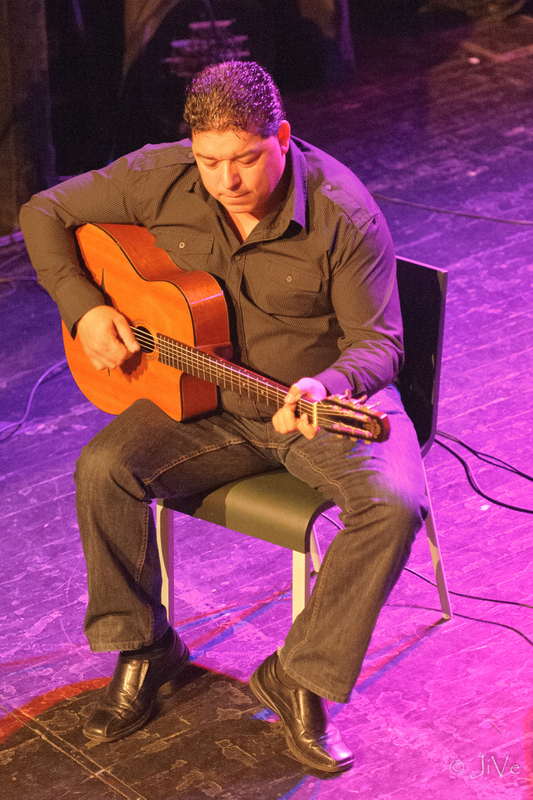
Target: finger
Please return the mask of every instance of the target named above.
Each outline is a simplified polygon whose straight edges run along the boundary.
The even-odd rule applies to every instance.
[[[130,353],[136,352],[141,348],[131,329],[124,317],[120,316],[115,319],[115,326],[118,334],[121,340]]]
[[[293,384],[290,388],[287,394],[284,399],[284,403],[288,405],[295,405],[301,398],[303,393],[300,388]]]
[[[104,369],[105,369],[105,367],[103,363],[100,359],[89,357],[89,360],[92,365],[96,370],[100,371]]]
[[[277,421],[278,425],[278,432],[285,433],[291,432],[297,429],[297,419],[289,406],[285,406],[278,413]]]
[[[303,434],[306,439],[311,440],[317,434],[318,428],[309,422],[308,414],[302,414],[297,423],[298,430]]]
[[[88,352],[89,358],[95,363],[99,364],[98,369],[113,369],[122,364],[131,354],[120,340],[115,336],[114,331],[108,333],[91,347]]]

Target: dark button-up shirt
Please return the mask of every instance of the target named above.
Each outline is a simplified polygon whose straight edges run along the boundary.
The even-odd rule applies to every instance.
[[[73,231],[84,223],[128,223],[146,226],[156,237],[156,245],[164,249],[182,270],[205,270],[217,277],[224,288],[232,321],[236,362],[287,385],[305,376],[316,377],[330,393],[351,392],[372,394],[395,379],[402,360],[401,317],[396,286],[394,249],[385,220],[369,193],[349,169],[319,149],[293,137],[287,167],[292,175],[286,200],[259,223],[244,242],[239,241],[227,223],[223,209],[204,187],[188,141],[147,147],[121,158],[104,169],[80,175],[33,197],[21,212],[21,225],[32,261],[42,284],[58,304],[62,317],[70,331],[85,312],[104,302],[101,294],[87,279],[78,261]],[[271,415],[248,399],[224,396],[225,407],[244,416]]]

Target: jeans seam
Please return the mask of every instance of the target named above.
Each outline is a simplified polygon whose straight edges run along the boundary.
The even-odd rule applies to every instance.
[[[200,456],[210,452],[214,452],[232,446],[247,443],[242,439],[239,438],[222,444],[205,447],[196,451],[172,460],[148,477],[142,480],[146,484],[150,484],[164,473],[180,464],[190,461]]]
[[[140,589],[141,585],[142,572],[146,559],[146,555],[148,547],[149,525],[149,507],[144,503],[143,537],[136,564],[135,583],[137,592],[137,596],[147,610],[150,629],[150,639],[152,642],[153,638],[155,624],[154,615],[154,611],[151,605],[141,597],[141,593]]]
[[[310,635],[316,624],[319,614],[319,607],[323,593],[323,587],[326,582],[329,566],[332,560],[331,555],[327,560],[325,565],[321,564],[321,570],[325,568],[325,572],[319,586],[314,605],[313,613],[306,630],[306,636],[298,644],[294,646],[287,656],[288,661],[295,653],[309,641]],[[348,507],[346,495],[339,483],[335,480],[326,480],[324,472],[322,469],[312,463],[305,453],[300,453],[296,452],[295,455],[306,461],[309,467],[324,478],[325,482],[336,486],[343,498],[347,511]],[[343,700],[340,701],[333,698],[331,693],[323,694],[323,688],[319,687],[307,680],[308,685],[315,687],[311,691],[317,690],[315,693],[326,696],[334,702],[346,702]],[[330,553],[334,549],[338,541],[337,535],[329,546]],[[300,676],[293,674],[294,679],[298,679]],[[315,586],[314,592],[317,587]]]
[[[193,460],[198,457],[207,453],[213,452],[237,445],[251,445],[259,450],[267,449],[272,450],[280,449],[276,444],[264,443],[258,440],[250,439],[246,441],[241,438],[233,440],[216,445],[205,447],[194,452],[173,460],[148,477],[142,480],[146,486],[150,484],[165,472],[180,464]],[[283,466],[282,462],[280,460],[280,466]]]

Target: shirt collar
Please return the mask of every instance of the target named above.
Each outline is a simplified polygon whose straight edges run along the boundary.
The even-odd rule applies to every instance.
[[[287,155],[287,167],[291,172],[291,178],[285,203],[263,221],[267,223],[271,236],[282,236],[293,222],[305,229],[307,217],[307,163],[304,155],[291,138],[289,151]]]
[[[307,163],[305,157],[292,138],[290,139],[290,157],[292,164],[292,170],[293,174],[291,186],[288,199],[290,199],[292,192],[292,219],[299,224],[302,228],[306,228],[307,216],[306,212],[307,208],[307,177],[308,173],[307,168]]]

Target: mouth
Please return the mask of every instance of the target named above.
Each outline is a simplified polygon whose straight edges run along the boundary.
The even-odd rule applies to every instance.
[[[243,198],[248,196],[249,194],[248,192],[244,192],[246,193],[227,195],[222,195],[223,199],[228,200],[239,200]]]

